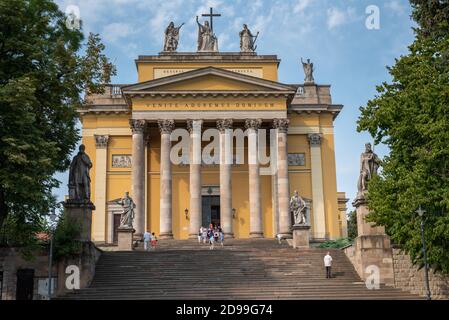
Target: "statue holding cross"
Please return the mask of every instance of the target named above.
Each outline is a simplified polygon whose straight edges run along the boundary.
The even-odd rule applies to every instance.
[[[214,14],[212,8],[210,8],[210,14],[201,14],[204,16],[210,17],[210,25],[208,21],[204,21],[204,25],[201,24],[198,19],[198,15],[196,18],[196,21],[198,25],[198,52],[218,52],[218,40],[213,31],[213,17],[221,16],[221,14]]]

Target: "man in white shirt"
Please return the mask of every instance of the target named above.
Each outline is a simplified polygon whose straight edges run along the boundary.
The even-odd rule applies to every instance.
[[[326,256],[324,258],[324,263],[326,270],[326,278],[332,278],[331,273],[332,257],[331,257],[329,252],[327,252]]]
[[[149,245],[151,238],[151,234],[147,231],[146,230],[143,236],[144,240],[144,250],[147,251],[149,250]]]

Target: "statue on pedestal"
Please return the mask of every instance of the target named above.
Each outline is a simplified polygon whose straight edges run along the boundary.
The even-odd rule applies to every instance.
[[[180,33],[180,29],[184,24],[183,22],[179,27],[175,27],[173,22],[170,22],[169,26],[166,28],[165,33],[164,48],[164,52],[175,52],[177,49],[179,38]]]
[[[240,48],[241,52],[253,52],[257,49],[254,45],[259,33],[256,34],[256,36],[253,36],[251,32],[248,28],[246,24],[243,24],[243,30],[239,33],[240,39]]]
[[[302,63],[305,75],[305,83],[314,83],[314,79],[313,74],[314,70],[314,66],[310,59],[307,59],[307,63],[306,61],[305,63],[301,57],[301,63]]]
[[[306,210],[306,204],[304,200],[299,196],[298,191],[294,191],[294,195],[291,197],[290,204],[290,211],[294,218],[294,225],[306,225],[307,223]]]
[[[360,173],[358,183],[358,191],[357,198],[362,199],[365,197],[365,194],[368,189],[368,184],[369,180],[371,180],[373,176],[377,174],[377,171],[381,163],[381,161],[377,155],[372,151],[372,147],[370,143],[365,143],[365,152],[361,154],[360,161]]]
[[[204,25],[201,25],[199,21],[197,15],[196,20],[198,27],[198,49],[197,47],[198,52],[218,52],[218,41],[210,26],[208,21],[204,21]]]
[[[134,208],[135,210],[136,206],[133,200],[129,195],[129,192],[126,192],[124,198],[120,199],[117,203],[121,205],[123,209],[123,211],[121,215],[120,224],[119,228],[133,228],[134,212]]]
[[[80,145],[78,154],[74,157],[70,165],[69,176],[69,200],[76,200],[89,201],[91,193],[90,190],[90,180],[89,171],[92,167],[92,163],[89,157],[85,152],[85,145]]]

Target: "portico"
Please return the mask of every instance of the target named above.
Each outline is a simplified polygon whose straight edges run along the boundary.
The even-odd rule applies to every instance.
[[[106,178],[103,194],[107,202],[119,197],[128,189],[136,204],[135,228],[137,236],[146,230],[154,232],[162,239],[184,239],[196,237],[199,227],[211,219],[220,223],[227,237],[243,238],[274,237],[277,233],[290,238],[292,221],[289,206],[291,193],[296,189],[306,201],[312,226],[311,234],[314,239],[337,238],[340,233],[339,227],[333,143],[333,120],[341,109],[340,105],[332,105],[329,86],[284,84],[277,81],[277,68],[279,61],[276,56],[259,56],[254,54],[218,53],[165,53],[155,56],[141,56],[136,61],[139,83],[112,87],[106,95],[90,97],[92,103],[80,111],[83,121],[83,142],[91,149],[90,136],[108,135],[108,143],[101,151],[107,159],[102,161]],[[105,204],[105,213],[95,212],[94,217],[94,240],[110,242],[113,237],[113,215]],[[120,156],[129,157],[131,165],[120,167],[114,159]],[[93,182],[102,177],[95,172]],[[204,194],[211,188],[213,195]],[[182,141],[189,143],[183,148]],[[173,157],[182,160],[173,162]]]

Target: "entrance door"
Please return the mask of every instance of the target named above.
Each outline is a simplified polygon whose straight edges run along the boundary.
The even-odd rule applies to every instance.
[[[18,269],[17,272],[16,298],[16,300],[32,300],[33,298],[34,280],[34,269]]]
[[[118,242],[118,228],[120,225],[121,214],[114,214],[113,217],[113,242],[116,243]]]
[[[208,228],[211,223],[215,226],[219,225],[220,223],[220,196],[212,196],[206,195],[208,196],[202,196],[202,224],[203,226]]]

